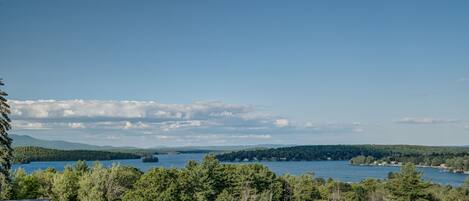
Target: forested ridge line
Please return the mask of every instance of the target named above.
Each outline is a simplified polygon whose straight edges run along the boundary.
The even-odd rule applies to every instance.
[[[85,150],[61,150],[30,146],[25,147],[16,147],[13,152],[14,158],[14,162],[19,163],[26,163],[34,161],[68,161],[87,160],[91,161],[96,160],[103,160],[126,159],[137,159],[141,157],[140,155],[132,153],[115,152],[107,151]]]
[[[431,154],[433,155],[411,156],[389,156],[380,158],[376,158],[369,156],[362,155],[354,157],[349,162],[354,165],[400,165],[404,163],[412,163],[418,165],[418,166],[433,167],[444,169],[456,173],[469,173],[469,155],[460,156],[448,154],[449,155],[437,154]]]
[[[469,147],[455,147],[433,146],[403,145],[307,145],[303,146],[299,146],[275,148],[270,149],[248,150],[236,151],[217,155],[217,158],[222,161],[249,161],[258,160],[281,161],[295,161],[330,160],[349,160],[357,156],[370,156],[375,158],[394,157],[419,157],[428,156],[451,157],[461,157],[469,155]]]

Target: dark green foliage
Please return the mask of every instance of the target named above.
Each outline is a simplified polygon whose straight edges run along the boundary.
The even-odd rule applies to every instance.
[[[424,166],[441,167],[449,170],[453,172],[461,173],[469,170],[469,155],[465,156],[460,156],[467,153],[461,153],[457,154],[453,153],[441,153],[437,154],[433,153],[428,155],[402,156],[385,157],[377,159],[371,156],[366,157],[362,155],[354,157],[350,160],[351,164],[356,165],[364,165],[385,163],[386,164],[395,163],[393,164],[412,163]]]
[[[38,179],[32,175],[26,175],[26,174],[23,169],[19,169],[15,171],[14,178],[13,189],[15,197],[13,198],[22,199],[33,199],[37,197],[39,197],[39,186],[40,184]]]
[[[114,165],[110,168],[105,168],[97,162],[91,169],[83,161],[79,162],[73,167],[66,167],[64,172],[57,172],[52,169],[37,171],[29,175],[20,169],[14,173],[11,198],[18,199],[32,199],[47,198],[57,201],[151,201],[155,200],[162,201],[304,201],[437,201],[469,201],[469,180],[460,187],[443,186],[422,181],[421,173],[417,172],[412,164],[407,164],[403,166],[400,173],[396,173],[388,180],[367,179],[359,183],[345,183],[328,179],[315,178],[313,173],[296,176],[289,175],[277,176],[265,166],[258,164],[222,164],[212,155],[207,155],[202,162],[189,161],[185,168],[176,169],[154,168],[143,174],[133,167]]]
[[[175,169],[156,168],[151,170],[146,173],[138,180],[134,186],[135,190],[129,192],[124,198],[124,200],[157,200],[166,201],[177,200],[181,200],[186,197],[181,194],[182,187],[178,182],[179,174],[180,172]]]
[[[55,174],[54,178],[52,191],[53,193],[53,200],[60,201],[75,201],[79,199],[77,197],[78,195],[79,184],[78,186],[79,178],[79,174],[80,175],[76,170],[74,170],[70,167],[66,167],[63,173],[61,173]]]
[[[37,191],[38,193],[38,197],[36,198],[49,198],[53,197],[53,190],[52,192],[55,176],[57,173],[55,169],[49,168],[48,169],[41,171],[37,171],[32,174],[32,176],[36,178],[39,184],[39,187]]]
[[[355,165],[366,164],[373,164],[371,163],[375,162],[375,158],[371,156],[366,156],[360,155],[355,157],[350,160],[350,163]]]
[[[388,181],[386,185],[386,189],[390,192],[392,199],[398,201],[403,201],[426,200],[433,200],[431,194],[427,190],[430,186],[430,184],[422,181],[421,176],[422,178],[422,173],[417,171],[415,167],[412,163],[407,163],[401,167],[401,172],[396,174]]]
[[[102,160],[125,159],[137,159],[141,157],[135,154],[127,153],[114,152],[102,151],[78,150],[61,150],[49,149],[37,147],[19,147],[14,149],[15,162],[22,163],[34,161],[65,161],[88,160]]]
[[[377,151],[370,146],[364,145],[365,146],[345,145],[315,145],[313,146],[303,146],[287,147],[271,149],[254,150],[246,151],[239,151],[217,155],[217,158],[222,161],[251,160],[266,160],[281,161],[310,160],[348,160],[357,155],[369,155],[377,157],[381,157],[391,153],[389,151],[381,150]]]
[[[455,172],[462,172],[469,171],[469,147],[451,147],[429,146],[399,145],[312,145],[310,146],[303,146],[287,147],[271,149],[250,150],[238,151],[217,155],[217,158],[222,161],[245,161],[268,160],[273,161],[330,160],[350,160],[351,164],[358,165],[366,165],[382,163],[387,164],[398,164],[410,162],[418,165],[429,166],[441,166]]]
[[[321,198],[321,194],[318,189],[318,185],[311,174],[307,174],[296,177],[298,176],[285,175],[280,178],[284,181],[283,193],[283,197],[288,200],[301,201],[310,201],[317,200]]]
[[[286,147],[280,148],[243,151],[238,151],[217,155],[217,158],[222,161],[242,161],[246,159],[250,161],[255,160],[292,161],[297,161],[304,160],[308,161],[315,160],[349,160],[357,156],[361,156],[372,157],[378,159],[387,158],[390,160],[397,158],[418,158],[417,164],[424,159],[424,155],[432,158],[439,157],[442,159],[448,158],[449,156],[454,157],[469,155],[469,147],[448,147],[426,146],[402,145],[311,145],[309,146],[304,146]],[[369,161],[373,158],[364,158],[363,161]]]
[[[158,157],[157,157],[153,155],[146,155],[142,157],[142,162],[147,163],[152,163],[157,162],[159,161]]]
[[[74,168],[76,171],[82,174],[86,172],[88,172],[89,169],[88,166],[85,161],[81,160],[80,160],[76,162]]]
[[[457,157],[449,158],[445,160],[442,160],[449,169],[455,172],[460,172],[469,171],[469,156],[466,156],[462,157]],[[437,161],[440,162],[442,161]]]
[[[132,188],[135,183],[140,177],[142,173],[135,168],[117,165],[114,165],[110,168],[103,168],[101,164],[95,163],[94,167],[90,170],[82,173],[82,175],[79,180],[78,199],[82,201],[92,201],[121,200],[125,192]]]
[[[11,164],[13,156],[11,151],[13,151],[11,146],[12,140],[8,135],[8,132],[11,128],[10,124],[10,120],[8,116],[10,113],[10,106],[8,105],[6,97],[8,94],[0,89],[0,199],[7,199],[10,195],[10,189],[11,191],[10,182],[10,177],[9,172],[11,168]],[[2,79],[0,79],[0,86],[4,86]]]
[[[220,164],[213,156],[207,156],[201,164],[193,162],[189,162],[186,168],[180,169],[167,169],[159,168],[153,169],[143,175],[135,185],[135,189],[128,192],[123,200],[183,200],[251,200],[255,198],[264,198],[270,200],[281,200],[282,192],[281,185],[281,181],[277,179],[274,173],[264,166],[255,164],[243,165]]]

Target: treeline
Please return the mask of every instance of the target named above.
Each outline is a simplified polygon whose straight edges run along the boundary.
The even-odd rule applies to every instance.
[[[413,163],[417,165],[425,166],[438,167],[442,168],[447,169],[453,172],[465,172],[469,171],[469,155],[463,156],[455,156],[455,154],[429,154],[431,155],[411,156],[400,156],[377,158],[376,160],[374,157],[361,155],[353,158],[350,160],[351,164],[360,165],[385,165],[392,164]]]
[[[103,160],[126,159],[137,159],[141,157],[136,154],[131,153],[127,153],[104,151],[78,150],[62,150],[50,149],[38,147],[18,147],[14,149],[14,162],[19,163],[28,163],[34,161],[66,161],[87,160],[91,161],[96,160]]]
[[[458,157],[447,159],[445,162],[445,166],[452,171],[457,172],[468,172],[469,170],[469,156],[466,156],[462,157]]]
[[[359,155],[361,156],[357,156],[351,159],[350,158],[350,163],[354,165],[368,165],[376,163],[380,163],[373,157],[371,156],[367,156]],[[391,162],[390,160],[389,163]]]
[[[0,194],[0,199],[49,199],[56,201],[149,201],[157,200],[162,201],[282,201],[286,200],[293,201],[388,201],[392,200],[405,201],[469,201],[469,180],[460,187],[443,186],[427,182],[422,180],[422,174],[416,170],[414,165],[410,163],[403,166],[400,173],[391,173],[389,178],[384,180],[368,179],[358,183],[345,183],[329,179],[315,178],[313,173],[296,176],[288,175],[278,176],[266,167],[260,164],[222,164],[212,156],[206,156],[201,163],[189,161],[185,168],[176,169],[154,168],[142,174],[137,168],[115,165],[110,168],[105,168],[97,162],[91,169],[82,161],[77,162],[74,167],[66,167],[62,173],[52,169],[37,171],[31,174],[26,174],[21,168],[12,174],[12,184],[7,186]]]
[[[441,158],[458,157],[469,155],[469,147],[449,147],[427,146],[401,145],[311,145],[309,146],[304,146],[284,147],[280,148],[243,151],[238,151],[217,155],[217,158],[222,161],[252,161],[259,160],[282,161],[299,161],[304,160],[308,161],[317,160],[349,160],[357,156],[363,155],[381,159],[386,157],[415,158],[430,156],[437,156]]]

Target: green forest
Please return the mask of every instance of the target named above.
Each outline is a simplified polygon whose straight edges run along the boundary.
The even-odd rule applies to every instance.
[[[366,156],[362,155],[354,157],[350,160],[351,164],[358,165],[390,165],[406,163],[410,162],[411,163],[422,166],[436,167],[446,169],[452,172],[461,173],[469,171],[469,155],[461,156],[457,156],[449,154],[430,154],[432,155],[410,156],[389,156],[381,158],[375,158],[371,156]]]
[[[80,161],[73,167],[66,167],[62,173],[52,169],[40,170],[27,175],[24,170],[19,169],[12,173],[12,183],[2,191],[0,196],[4,199],[39,199],[44,198],[56,201],[155,201],[257,201],[348,201],[469,201],[469,179],[461,187],[443,186],[422,180],[422,173],[418,172],[413,164],[408,163],[401,167],[401,172],[389,174],[389,178],[383,180],[367,179],[357,183],[345,183],[329,179],[316,178],[313,172],[297,176],[287,175],[277,175],[266,167],[260,164],[222,164],[212,155],[207,155],[202,162],[189,161],[184,168],[154,168],[144,173],[133,167],[115,165],[108,168],[103,167],[99,162],[92,167],[88,167],[84,161]]]
[[[50,149],[38,147],[29,146],[27,147],[18,147],[14,149],[13,156],[14,162],[19,163],[28,163],[34,161],[66,161],[87,160],[91,161],[98,160],[129,159],[137,159],[141,157],[138,154],[117,152],[103,151],[81,150],[62,150]]]
[[[379,159],[388,157],[411,158],[432,158],[437,157],[443,159],[458,157],[463,157],[469,154],[469,147],[453,147],[431,146],[399,145],[309,145],[307,146],[300,146],[252,150],[246,150],[238,151],[217,155],[217,158],[222,161],[254,161],[258,160],[281,161],[301,161],[324,160],[349,160],[357,156],[367,156]],[[412,163],[416,161],[408,161]]]
[[[401,165],[404,163],[412,163],[421,166],[426,166],[442,168],[457,173],[463,173],[469,171],[469,147],[454,147],[432,146],[398,145],[313,145],[309,146],[299,146],[270,149],[250,150],[237,151],[218,155],[217,158],[222,161],[248,161],[265,160],[273,161],[330,160],[350,160],[351,164],[356,165]]]

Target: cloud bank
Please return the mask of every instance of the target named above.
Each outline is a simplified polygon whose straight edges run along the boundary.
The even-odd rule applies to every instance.
[[[13,127],[17,131],[25,132],[28,134],[35,131],[42,133],[74,133],[66,139],[82,141],[85,137],[95,141],[104,140],[109,143],[119,141],[123,143],[127,140],[134,141],[140,139],[144,141],[143,146],[149,146],[153,143],[166,142],[170,144],[195,144],[199,143],[206,144],[269,143],[282,143],[280,139],[293,134],[328,134],[357,133],[363,130],[358,123],[344,124],[297,124],[286,118],[263,112],[252,106],[228,104],[218,101],[195,102],[190,104],[166,104],[153,101],[111,101],[89,100],[29,100],[25,101],[9,100],[12,110]]]
[[[462,121],[455,119],[439,119],[424,117],[406,117],[396,121],[396,123],[407,124],[443,124],[454,123],[458,123]]]

